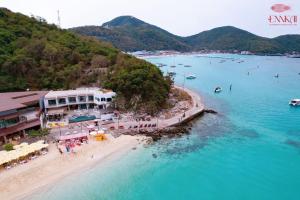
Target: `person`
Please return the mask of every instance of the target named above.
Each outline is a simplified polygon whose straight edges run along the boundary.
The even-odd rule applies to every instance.
[[[248,72],[247,74],[249,77],[250,73],[250,72]]]
[[[232,84],[230,84],[230,92],[232,89]]]
[[[63,153],[64,152],[60,149],[62,148],[58,148],[60,154],[62,155]]]

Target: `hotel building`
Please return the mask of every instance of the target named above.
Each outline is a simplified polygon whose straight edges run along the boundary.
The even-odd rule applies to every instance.
[[[43,99],[44,95],[48,93],[47,91],[35,91],[33,92],[18,92],[0,93],[0,143],[5,143],[14,137],[25,136],[26,131],[33,128],[40,128],[42,121],[42,115],[41,117]]]
[[[74,90],[56,91],[51,91],[45,95],[44,101],[45,113],[48,120],[59,115],[63,116],[67,111],[76,110],[86,110],[90,109],[97,110],[106,110],[111,104],[113,99],[116,94],[115,92],[108,90],[101,89],[97,88],[79,88]]]

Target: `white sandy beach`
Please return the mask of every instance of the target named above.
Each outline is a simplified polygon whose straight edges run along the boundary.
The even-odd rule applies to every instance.
[[[109,162],[127,153],[135,147],[145,144],[147,138],[143,136],[134,136],[122,135],[117,138],[113,138],[110,134],[107,141],[97,142],[93,140],[89,140],[89,144],[85,144],[80,147],[76,147],[76,154],[65,153],[61,155],[54,144],[49,145],[49,152],[46,156],[41,156],[37,159],[20,166],[15,167],[9,170],[0,171],[0,189],[1,199],[19,199],[30,196],[33,192],[38,192],[44,187],[53,185],[57,181],[68,175],[79,173],[83,170],[105,162]],[[159,128],[164,128],[178,123],[179,119],[182,120],[204,110],[204,106],[199,95],[193,91],[185,88],[184,90],[192,97],[192,105],[185,113],[186,117],[182,117],[183,112],[171,118],[160,121]],[[177,85],[176,88],[183,89]]]
[[[77,149],[77,154],[65,154],[61,155],[56,148],[54,144],[50,145],[48,154],[21,166],[18,166],[14,168],[0,172],[0,189],[1,199],[20,199],[30,195],[43,187],[53,184],[60,179],[67,175],[80,172],[80,171],[91,167],[97,164],[110,161],[129,152],[132,148],[137,147],[142,144],[144,144],[146,138],[142,136],[126,136],[124,135],[117,138],[110,137],[107,141],[98,142],[91,140],[89,144],[85,144]]]

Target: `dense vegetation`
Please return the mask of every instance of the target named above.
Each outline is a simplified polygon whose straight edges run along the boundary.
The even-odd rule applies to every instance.
[[[79,27],[71,29],[73,31],[82,35],[94,36],[99,39],[111,42],[117,47],[123,50],[127,51],[150,50],[167,50],[171,49],[181,51],[186,51],[190,50],[189,45],[182,41],[181,37],[172,34],[160,28],[146,23],[140,20],[130,16],[126,16],[122,17],[119,17],[109,22],[105,23],[101,26],[89,26]]]
[[[63,89],[74,88],[80,86],[103,86],[104,82],[106,86],[115,90],[118,94],[118,98],[131,103],[126,105],[126,108],[138,110],[144,105],[152,105],[154,110],[159,110],[165,101],[169,91],[169,82],[162,74],[158,68],[149,63],[124,54],[107,42],[103,42],[93,38],[78,35],[69,31],[60,29],[53,25],[49,25],[42,18],[34,17],[28,17],[18,13],[14,13],[4,8],[0,8],[0,92],[7,91],[21,91],[28,88],[32,90],[49,89]]]
[[[150,50],[168,50],[187,51],[210,50],[221,50],[230,51],[234,50],[243,51],[250,51],[256,53],[283,53],[296,51],[300,53],[300,35],[286,35],[271,39],[258,36],[248,32],[234,27],[228,26],[217,28],[188,37],[182,37],[174,35],[158,27],[146,23],[133,17],[125,16],[116,18],[109,22],[105,23],[101,26],[87,26],[74,28],[71,30],[83,35],[94,36],[99,39],[112,42],[117,47],[125,51]]]
[[[123,58],[118,59],[123,63],[118,63],[115,68],[112,69],[108,75],[108,78],[104,85],[108,88],[110,88],[117,92],[118,94],[116,101],[118,108],[127,110],[131,109],[134,111],[144,111],[150,114],[154,114],[159,111],[159,109],[163,107],[168,96],[172,82],[170,77],[163,77],[162,72],[157,68],[150,65],[145,61],[141,61],[141,63],[136,63],[134,58],[130,56],[126,55],[119,55]]]

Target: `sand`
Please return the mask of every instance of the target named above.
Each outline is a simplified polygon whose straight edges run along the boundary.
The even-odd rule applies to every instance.
[[[144,143],[146,138],[142,136],[127,136],[123,135],[117,138],[109,137],[107,141],[101,142],[90,140],[89,144],[84,144],[83,146],[76,148],[76,154],[65,154],[61,155],[54,144],[51,144],[49,148],[49,153],[25,164],[13,168],[9,170],[0,171],[0,189],[1,199],[20,199],[29,196],[35,192],[37,192],[44,187],[52,185],[64,177],[73,173],[77,173],[90,167],[104,163],[117,158],[127,153],[132,150],[132,148],[140,146]]]
[[[54,184],[65,176],[72,174],[79,173],[83,170],[94,166],[95,164],[100,165],[106,162],[108,163],[112,160],[131,151],[135,147],[144,144],[146,139],[144,136],[131,136],[123,135],[117,138],[110,137],[106,142],[97,142],[90,139],[90,143],[77,148],[77,154],[65,154],[61,155],[54,144],[50,145],[48,154],[30,162],[20,166],[18,166],[9,170],[0,171],[0,189],[1,199],[19,199],[27,197],[36,192],[40,192],[43,188]],[[196,93],[186,88],[184,89],[192,98],[192,105],[190,109],[185,112],[185,118],[183,118],[181,113],[169,119],[161,120],[159,122],[159,128],[164,128],[175,124],[199,112],[203,111],[204,107],[200,96]],[[176,88],[183,89],[182,87],[176,86]]]

